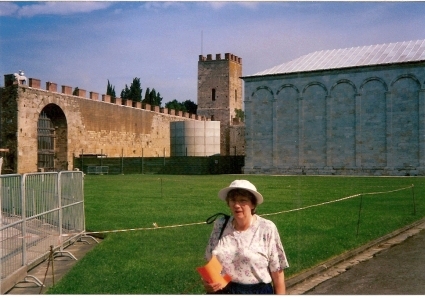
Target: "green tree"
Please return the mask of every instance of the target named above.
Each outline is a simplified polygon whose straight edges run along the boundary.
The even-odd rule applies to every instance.
[[[106,94],[110,96],[112,100],[115,100],[116,96],[115,89],[115,87],[110,84],[109,79],[108,82]]]
[[[72,95],[77,96],[78,96],[79,88],[77,87],[76,86],[72,94]]]
[[[184,104],[180,102],[175,99],[174,100],[166,103],[165,106],[165,107],[169,109],[173,109],[177,111],[180,111],[187,112],[187,110]]]
[[[126,84],[124,89],[121,92],[121,98],[126,99],[133,100],[131,101],[141,102],[142,96],[142,91],[140,82],[140,78],[136,78],[138,77],[134,78],[129,88],[127,85],[128,84]]]
[[[151,91],[150,88],[147,88],[145,93],[145,97],[142,102],[148,104],[156,106],[161,106],[162,102],[162,98],[159,92],[157,93],[154,87]]]
[[[192,114],[196,114],[197,112],[197,103],[196,105],[193,101],[189,100],[187,100],[183,102],[183,104],[185,107],[187,112]]]
[[[140,78],[136,78],[138,77],[134,78],[132,83],[130,87],[129,93],[130,97],[133,101],[140,102],[142,101],[142,91],[140,82]]]
[[[163,99],[158,91],[155,95],[154,93],[153,99],[154,105],[159,106],[163,105],[162,104],[162,99]],[[154,88],[153,91],[155,90]]]
[[[148,87],[145,92],[145,96],[142,102],[147,104],[151,104],[150,95],[150,88]]]
[[[244,111],[240,109],[235,109],[235,114],[236,118],[239,118],[242,123],[244,120],[245,114],[244,116]]]
[[[153,105],[157,105],[155,104],[156,102],[156,93],[155,88],[153,88],[150,93],[150,104]]]
[[[126,84],[124,89],[121,92],[120,97],[123,99],[130,99],[130,90],[127,85],[128,84]]]

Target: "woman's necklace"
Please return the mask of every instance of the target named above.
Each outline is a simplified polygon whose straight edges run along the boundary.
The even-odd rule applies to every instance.
[[[242,230],[239,230],[236,226],[236,221],[234,218],[232,224],[234,229],[239,232],[241,232],[247,230],[252,226],[254,219],[254,215],[253,215],[250,220],[250,224],[249,225],[246,229]]]

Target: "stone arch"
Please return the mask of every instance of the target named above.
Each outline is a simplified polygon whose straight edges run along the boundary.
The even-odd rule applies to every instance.
[[[251,96],[253,97],[257,94],[258,94],[259,91],[264,90],[269,92],[272,96],[273,98],[274,94],[273,91],[267,86],[261,86],[257,87],[252,93]]]
[[[303,89],[302,94],[304,95],[307,89],[311,88],[312,86],[316,86],[316,85],[322,88],[325,92],[325,96],[329,95],[328,94],[328,90],[325,85],[319,82],[311,82],[307,84]]]
[[[285,84],[281,86],[276,93],[276,95],[280,95],[279,94],[283,89],[287,88],[291,88],[295,90],[298,95],[300,93],[298,89],[295,85],[291,84]]]
[[[357,93],[357,89],[355,85],[352,81],[345,79],[341,79],[337,81],[331,88],[331,94],[335,88],[339,85],[343,84],[347,84],[351,85],[351,86],[353,89],[356,95]]]
[[[399,80],[406,79],[410,79],[414,81],[418,84],[418,85],[420,89],[421,84],[420,82],[415,75],[411,74],[404,74],[399,76],[395,79],[393,81],[390,85],[392,88]]]
[[[55,171],[68,170],[67,150],[68,152],[67,143],[68,130],[66,117],[62,109],[58,105],[50,103],[46,105],[41,111],[39,115],[37,129],[37,168],[46,171]]]
[[[371,77],[366,79],[365,79],[360,86],[360,92],[363,92],[364,86],[368,83],[375,81],[377,81],[381,83],[385,89],[385,92],[389,91],[388,90],[388,86],[384,80],[378,77]]]

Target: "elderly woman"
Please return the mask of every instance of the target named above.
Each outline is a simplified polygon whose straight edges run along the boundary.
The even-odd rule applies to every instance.
[[[263,203],[263,197],[252,183],[246,180],[235,180],[229,186],[219,191],[218,197],[227,203],[232,215],[227,222],[224,217],[216,220],[206,250],[205,258],[208,262],[214,254],[223,266],[222,274],[230,275],[232,279],[223,289],[221,283],[210,283],[203,281],[206,293],[227,294],[285,294],[284,268],[289,267],[278,231],[274,223],[255,214],[257,205]]]

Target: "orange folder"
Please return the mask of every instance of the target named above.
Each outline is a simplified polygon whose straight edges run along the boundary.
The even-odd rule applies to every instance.
[[[202,267],[200,267],[196,268],[199,273],[202,277],[205,280],[210,283],[221,283],[222,287],[224,287],[231,281],[231,277],[227,274],[223,276],[221,275],[222,267],[222,266],[219,261],[214,254],[211,259],[207,264]]]

